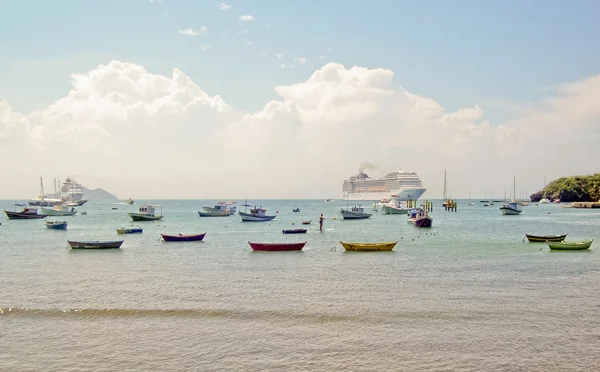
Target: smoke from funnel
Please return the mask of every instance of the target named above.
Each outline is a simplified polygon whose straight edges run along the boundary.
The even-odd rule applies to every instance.
[[[366,170],[377,170],[378,168],[379,167],[375,164],[370,162],[364,162],[360,165],[360,167],[359,169],[361,173],[365,171]]]

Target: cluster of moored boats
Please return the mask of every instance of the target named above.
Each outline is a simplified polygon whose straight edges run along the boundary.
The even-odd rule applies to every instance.
[[[272,221],[277,215],[278,211],[273,215],[267,215],[265,208],[255,206],[245,211],[238,211],[234,202],[220,202],[212,207],[203,207],[203,211],[198,211],[199,217],[227,217],[237,213],[243,222]],[[545,243],[553,250],[581,250],[590,249],[594,239],[570,242],[565,241],[567,234],[555,235],[538,235],[526,234],[527,241],[535,243]],[[378,242],[374,243],[362,242],[340,242],[346,251],[392,251],[397,242]],[[145,205],[139,207],[138,211],[127,213],[133,221],[157,221],[163,218],[161,205]],[[41,213],[35,207],[25,207],[21,212],[4,210],[9,219],[39,219],[55,215],[73,216],[76,212],[72,207],[69,214],[63,214]],[[250,247],[254,250],[263,251],[285,251],[302,250],[306,242],[288,243],[265,243],[249,242]],[[124,240],[100,241],[74,241],[68,240],[69,246],[74,249],[95,249],[120,248]],[[429,207],[416,208],[407,209],[408,221],[418,227],[431,227],[433,219],[429,215]],[[207,233],[195,234],[161,234],[162,240],[166,242],[183,242],[202,241]],[[366,213],[362,207],[356,206],[351,208],[341,208],[340,213],[344,219],[353,220],[370,218],[372,214]],[[68,221],[52,221],[46,220],[45,225],[48,229],[61,230],[67,230]],[[117,234],[133,234],[144,232],[141,227],[123,228],[116,229]],[[282,234],[304,234],[309,230],[304,228],[282,229]],[[55,205],[52,209],[61,213],[65,206]],[[312,220],[303,220],[302,225],[310,225]],[[300,208],[293,208],[292,213],[300,212]],[[130,198],[126,204],[134,204]],[[161,212],[157,214],[156,209],[161,207]],[[250,207],[246,200],[245,208]]]

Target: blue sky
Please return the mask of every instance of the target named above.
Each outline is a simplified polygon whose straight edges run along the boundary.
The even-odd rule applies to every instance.
[[[170,74],[173,67],[180,68],[210,94],[219,94],[236,107],[251,110],[260,110],[266,101],[277,98],[272,87],[304,80],[317,68],[330,60],[347,66],[384,67],[396,72],[395,82],[412,92],[433,98],[451,111],[466,106],[481,105],[491,122],[501,121],[523,102],[539,100],[556,84],[579,80],[600,72],[600,23],[596,20],[600,12],[600,2],[594,1],[501,1],[340,1],[225,1],[231,8],[223,11],[218,8],[219,1],[165,0],[153,3],[148,0],[90,1],[67,0],[57,1],[35,0],[31,1],[0,1],[4,16],[0,25],[0,100],[7,100],[15,109],[26,112],[48,104],[65,94],[69,88],[69,73],[88,71],[97,65],[115,59],[141,64],[154,73]],[[207,26],[207,33],[197,36],[182,36],[178,31],[188,28],[198,30],[203,26]],[[308,62],[290,69],[279,67],[301,57]],[[239,20],[240,15],[252,15],[256,21],[246,22]],[[203,52],[198,44],[214,46]],[[280,60],[272,53],[279,53],[284,56]]]

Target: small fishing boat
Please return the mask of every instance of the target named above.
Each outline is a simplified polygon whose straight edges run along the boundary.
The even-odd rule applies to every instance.
[[[45,224],[48,229],[59,230],[67,230],[67,225],[68,225],[67,221],[45,221]]]
[[[366,213],[364,212],[364,208],[354,206],[356,207],[354,207],[350,209],[341,209],[340,213],[342,214],[343,219],[366,219],[372,216],[372,214]]]
[[[293,209],[293,212],[300,212],[301,211],[300,208],[297,208]]]
[[[254,207],[255,208],[250,209],[250,213],[240,211],[239,214],[243,222],[249,222],[268,221],[274,219],[277,215],[266,215],[266,209]]]
[[[76,214],[77,212],[73,207],[69,207],[65,204],[55,204],[52,208],[46,207],[42,207],[41,210],[44,213],[50,216],[72,216]]]
[[[202,241],[206,234],[207,233],[197,234],[191,234],[183,235],[185,234],[172,235],[164,234],[160,233],[162,237],[165,242],[181,242],[198,241]]]
[[[432,227],[433,218],[428,215],[428,212],[422,209],[416,210],[410,210],[409,215],[408,222],[413,224],[415,227],[424,228],[428,228]]]
[[[203,207],[204,212],[198,212],[201,217],[221,217],[230,215],[235,214],[236,210],[236,205],[235,207],[236,202],[219,202],[213,207],[209,207],[207,206]]]
[[[20,212],[12,211],[5,210],[5,214],[7,215],[8,219],[40,219],[45,218],[49,215],[45,214],[40,214],[38,210],[36,208],[26,207]]]
[[[226,217],[231,215],[232,213],[228,211],[210,211],[204,212],[198,211],[199,217]]]
[[[364,251],[362,252],[371,251],[369,252],[376,251],[392,251],[395,246],[398,242],[379,242],[375,243],[357,242],[346,242],[340,241],[340,242],[346,251]]]
[[[593,239],[588,240],[577,242],[564,242],[566,241],[558,242],[547,242],[548,245],[551,250],[585,250],[590,248],[593,242]]]
[[[286,229],[282,230],[283,234],[299,234],[306,233],[307,231],[307,229],[297,228],[293,229]]]
[[[144,232],[142,228],[118,228],[117,230],[116,228],[117,234],[127,234],[140,233]]]
[[[117,249],[121,247],[123,240],[117,241],[68,241],[68,245],[69,245],[71,249]]]
[[[500,209],[503,215],[519,215],[522,211],[522,207],[520,203],[514,202],[508,202],[510,203],[505,203]]]
[[[309,225],[311,224],[311,220],[306,220],[301,222],[303,223],[301,224],[305,225]]]
[[[254,251],[297,251],[302,250],[306,243],[307,242],[291,243],[258,243],[248,242],[251,247]]]
[[[129,199],[126,201],[126,205],[127,204],[131,205],[134,204],[134,200],[130,199],[132,198],[127,198]]]
[[[137,213],[132,212],[127,214],[132,218],[133,221],[155,221],[159,220],[163,218],[162,211],[162,207],[157,205],[144,205],[139,208]],[[156,216],[155,211],[157,207],[161,207],[161,214]]]
[[[538,235],[525,234],[529,242],[538,242],[542,243],[549,242],[560,242],[564,241],[567,235],[568,234],[556,235],[544,235],[536,236]]]

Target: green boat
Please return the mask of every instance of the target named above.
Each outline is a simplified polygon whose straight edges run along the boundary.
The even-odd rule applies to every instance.
[[[594,239],[588,240],[577,242],[548,242],[548,245],[551,250],[585,250],[589,249],[592,244],[593,240]]]

